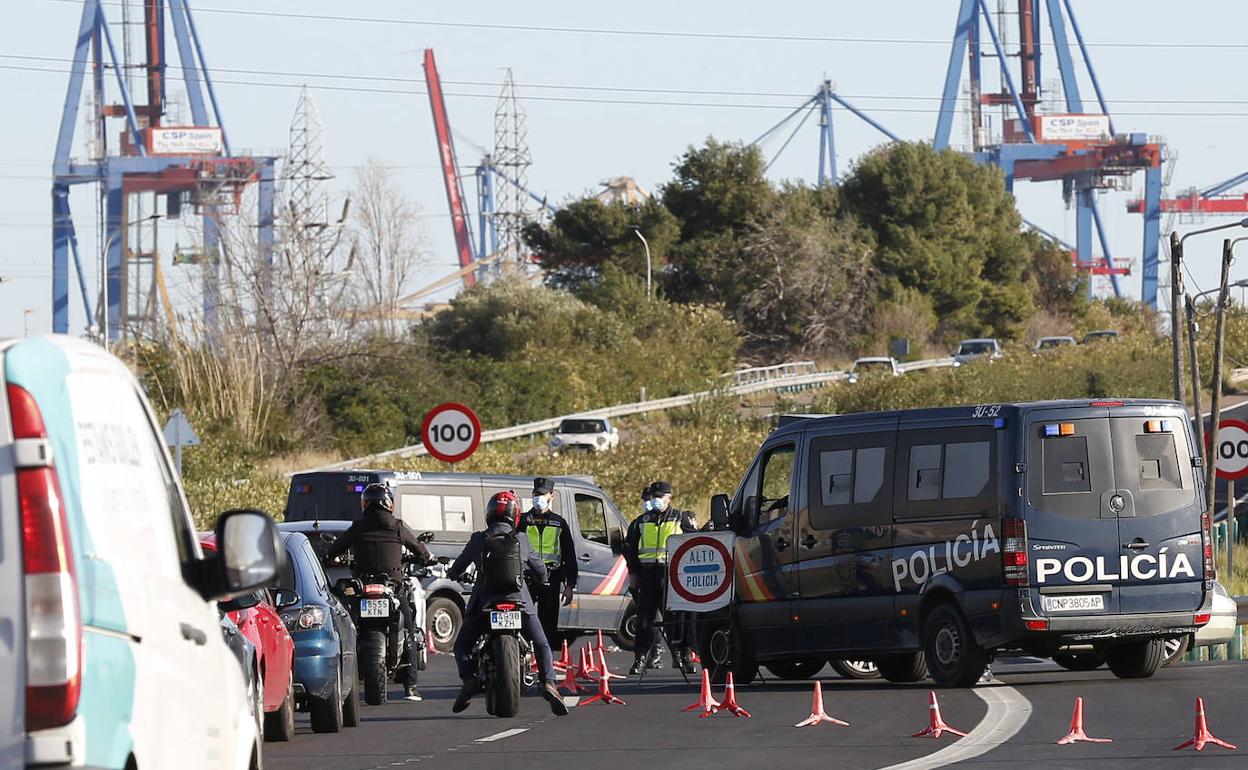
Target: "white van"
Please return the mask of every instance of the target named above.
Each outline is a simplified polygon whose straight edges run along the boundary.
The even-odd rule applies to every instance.
[[[261,748],[240,667],[222,637],[214,600],[235,596],[273,580],[279,567],[280,549],[272,520],[257,511],[237,511],[222,515],[217,527],[219,556],[203,557],[182,491],[152,412],[134,378],[120,361],[93,344],[59,336],[0,342],[0,586],[0,644],[0,767],[83,766],[110,768],[258,768]]]

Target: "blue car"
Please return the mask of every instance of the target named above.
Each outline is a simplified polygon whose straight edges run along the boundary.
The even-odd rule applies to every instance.
[[[327,578],[306,536],[296,532],[282,532],[281,536],[287,556],[287,566],[280,573],[275,598],[277,608],[295,643],[294,677],[297,709],[310,712],[313,732],[337,732],[344,726],[353,727],[359,724],[359,698],[357,682],[356,631],[347,609],[331,592]]]

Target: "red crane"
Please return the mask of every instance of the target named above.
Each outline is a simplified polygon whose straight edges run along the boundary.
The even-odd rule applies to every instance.
[[[473,261],[473,251],[464,200],[464,193],[457,169],[457,164],[443,92],[432,49],[425,49],[423,64],[427,85],[449,208],[451,214],[457,253],[461,269],[469,267]],[[475,280],[472,272],[466,272],[462,278],[466,287],[471,287]]]

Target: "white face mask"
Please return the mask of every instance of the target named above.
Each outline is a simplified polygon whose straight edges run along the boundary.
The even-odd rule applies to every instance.
[[[550,496],[546,495],[539,495],[534,497],[533,502],[536,509],[543,512],[547,511],[550,507],[551,501]]]

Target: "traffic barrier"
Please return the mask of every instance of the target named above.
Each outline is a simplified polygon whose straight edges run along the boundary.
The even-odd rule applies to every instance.
[[[682,713],[700,709],[700,718],[705,718],[711,716],[717,712],[721,704],[712,697],[711,686],[709,672],[704,668],[702,672],[701,688],[700,692],[699,701],[689,706],[682,709]]]
[[[929,726],[920,732],[916,733],[911,737],[926,737],[939,738],[945,731],[965,738],[966,733],[953,728],[945,723],[940,711],[936,694],[933,689],[929,694]]]
[[[600,679],[625,679],[625,676],[616,674],[610,671],[605,658],[605,654],[600,649],[597,654],[598,656],[598,675]]]
[[[1110,743],[1113,739],[1101,738],[1091,738],[1086,735],[1083,722],[1083,697],[1077,697],[1075,703],[1069,734],[1055,742],[1059,745],[1066,745],[1077,742]]]
[[[1197,751],[1202,751],[1207,744],[1212,744],[1232,750],[1238,749],[1236,745],[1224,741],[1212,735],[1207,725],[1203,698],[1198,697],[1196,703],[1196,714],[1194,734],[1192,738],[1175,747],[1174,750],[1180,750],[1193,745]]]
[[[720,705],[721,708],[739,717],[751,717],[750,713],[738,704],[735,693],[735,686],[733,674],[730,670],[727,675],[725,694],[724,699]]]
[[[810,716],[806,719],[796,724],[795,727],[802,727],[814,725],[824,722],[841,725],[848,726],[848,722],[831,717],[826,713],[824,705],[821,681],[816,680],[814,684],[813,701]]]
[[[611,704],[626,705],[625,701],[612,693],[610,689],[609,682],[613,675],[606,675],[598,677],[599,689],[597,693],[583,701],[581,705],[587,705],[594,702],[601,702],[605,704]]]

